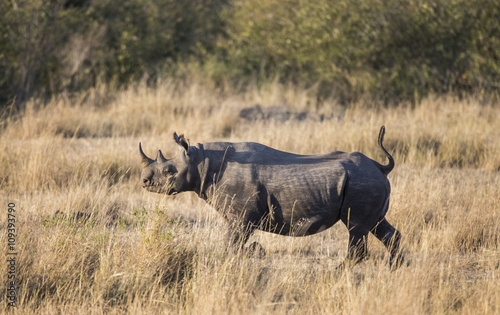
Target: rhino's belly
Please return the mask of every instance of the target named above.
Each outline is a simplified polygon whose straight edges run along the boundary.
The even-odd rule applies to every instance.
[[[304,236],[318,233],[327,229],[334,225],[340,218],[340,206],[334,203],[322,204],[315,204],[304,205],[299,202],[295,202],[292,206],[285,204],[277,207],[273,206],[268,213],[264,215],[261,221],[260,228],[262,230],[282,235],[300,236]]]
[[[305,236],[315,234],[323,231],[329,228],[335,224],[341,218],[332,218],[330,217],[326,218],[319,216],[314,216],[312,217],[303,217],[293,222],[272,222],[265,220],[258,226],[260,230],[277,234],[291,236]]]

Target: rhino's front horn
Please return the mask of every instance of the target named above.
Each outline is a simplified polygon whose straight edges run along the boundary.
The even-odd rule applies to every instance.
[[[162,150],[159,150],[157,156],[156,160],[161,163],[163,163],[167,161],[167,160],[163,155],[161,151]]]
[[[139,143],[139,149],[142,160],[142,163],[144,167],[153,162],[155,161],[146,156],[142,149],[141,143]]]

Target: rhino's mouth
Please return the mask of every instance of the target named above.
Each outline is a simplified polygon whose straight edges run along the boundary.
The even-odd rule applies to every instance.
[[[165,183],[154,183],[154,182],[147,186],[142,186],[146,189],[151,192],[159,193],[161,194],[174,195],[178,194],[174,187],[174,180],[175,179],[171,178]]]
[[[151,192],[162,193],[164,189],[164,185],[159,183],[152,183],[148,185],[145,185],[142,187]]]

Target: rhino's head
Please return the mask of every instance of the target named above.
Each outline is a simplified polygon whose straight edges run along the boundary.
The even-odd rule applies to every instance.
[[[174,139],[179,147],[179,154],[175,157],[167,160],[159,149],[156,159],[152,160],[144,154],[140,142],[139,147],[143,169],[141,175],[141,182],[143,187],[149,191],[171,195],[186,191],[193,191],[199,181],[199,172],[194,162],[196,149],[189,146],[188,142],[183,135],[179,136],[174,132]]]

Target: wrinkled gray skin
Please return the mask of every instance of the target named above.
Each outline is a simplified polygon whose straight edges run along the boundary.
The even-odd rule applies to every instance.
[[[321,155],[298,155],[276,150],[261,144],[249,142],[238,143],[214,142],[190,146],[185,138],[174,133],[174,139],[179,147],[179,154],[171,159],[165,159],[160,150],[155,160],[148,158],[139,146],[143,167],[141,178],[142,186],[149,191],[170,195],[192,190],[216,208],[229,223],[229,239],[238,248],[243,246],[254,230],[258,229],[282,235],[303,236],[318,233],[332,226],[340,220],[345,224],[349,232],[348,256],[345,262],[356,263],[366,256],[367,236],[370,232],[387,247],[391,255],[391,265],[400,263],[402,259],[398,249],[401,235],[385,218],[389,206],[390,184],[386,176],[394,168],[394,160],[382,145],[385,129],[382,125],[379,136],[379,144],[389,160],[389,165],[382,165],[358,152],[333,152]]]

